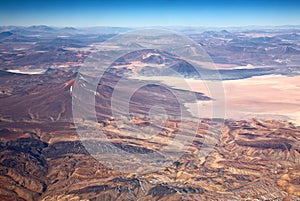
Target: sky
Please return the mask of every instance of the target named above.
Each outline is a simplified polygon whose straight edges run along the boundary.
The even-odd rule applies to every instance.
[[[50,1],[40,0],[8,0],[0,2],[0,25],[16,25],[21,26],[40,25],[78,27],[103,26],[132,27],[157,26],[204,26],[208,27],[247,26],[255,25],[259,26],[300,25],[300,1],[296,0],[231,0],[227,1],[215,0],[208,0],[204,1],[198,0],[185,0],[181,1],[175,0],[149,0],[145,1],[141,0],[132,1],[102,0],[86,0],[82,1],[74,0],[54,0]]]

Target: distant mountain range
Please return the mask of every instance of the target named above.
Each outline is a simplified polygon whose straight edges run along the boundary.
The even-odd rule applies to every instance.
[[[220,72],[225,79],[233,79],[262,74],[298,74],[298,70],[300,59],[300,26],[282,26],[280,27],[263,27],[221,28],[185,27],[165,27],[186,35],[200,45],[209,55],[214,63],[218,66],[224,66]],[[45,68],[63,66],[73,70],[78,68],[92,52],[97,51],[97,45],[102,42],[121,33],[132,30],[135,28],[112,27],[93,27],[87,28],[61,27],[51,27],[42,25],[40,26],[21,27],[15,26],[4,26],[0,27],[0,63],[1,69],[39,68]],[[149,65],[143,68],[139,73],[144,75],[167,74],[170,72],[158,72],[156,68],[150,66],[154,64],[169,64],[172,68],[188,77],[197,77],[196,73],[186,61],[175,61],[171,64],[168,63],[168,57],[165,52],[162,56],[153,54],[146,58],[136,58],[137,60]],[[230,71],[225,68],[232,69],[238,67],[238,70]],[[288,67],[293,70],[283,70]],[[248,66],[252,66],[250,70]]]

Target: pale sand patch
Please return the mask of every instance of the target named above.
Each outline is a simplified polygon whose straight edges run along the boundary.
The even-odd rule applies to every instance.
[[[236,80],[222,81],[225,92],[225,100],[217,101],[200,101],[197,105],[190,103],[185,104],[195,116],[198,113],[193,111],[200,110],[200,117],[212,117],[212,104],[216,104],[213,106],[214,110],[224,110],[222,104],[226,104],[226,118],[239,119],[259,118],[270,119],[279,119],[288,120],[300,126],[300,76],[296,76],[292,77],[275,75],[269,75],[265,76],[254,77],[246,79]],[[157,77],[147,78],[143,77],[140,79],[145,79],[158,80],[174,88],[187,89],[186,85],[190,86],[190,90],[204,93],[204,94],[213,98],[212,93],[213,88],[208,88],[208,86],[215,81],[205,81],[192,79],[188,79],[164,77]]]
[[[5,71],[13,73],[26,74],[34,75],[37,74],[43,74],[47,71],[44,69],[34,69],[20,70],[16,70],[10,69],[12,70],[7,70]]]
[[[226,109],[227,107],[226,117],[236,119],[246,118],[246,119],[255,117],[258,118],[276,118],[288,120],[300,125],[300,76],[293,77],[269,75],[270,76],[262,76],[239,80],[222,81],[226,96]],[[206,89],[202,87],[202,84],[198,84],[196,80],[186,80],[191,85],[193,90],[198,91],[202,91],[207,93]],[[198,104],[203,104],[203,102]]]
[[[251,64],[243,65],[242,66],[233,64],[227,64],[215,63],[214,65],[216,69],[223,70],[221,69],[225,70],[240,69],[253,69],[263,67],[263,68],[267,68],[267,66],[255,66]]]

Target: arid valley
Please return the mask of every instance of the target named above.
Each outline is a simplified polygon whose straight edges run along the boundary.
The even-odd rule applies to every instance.
[[[149,35],[136,37],[136,43],[121,40],[116,43],[108,43],[119,37],[127,37],[126,32],[135,31],[130,28],[105,27],[85,28],[34,26],[27,27],[3,26],[0,31],[0,200],[41,200],[45,201],[90,200],[245,200],[300,200],[300,27],[289,27],[229,29],[176,28],[179,36],[192,44],[183,47],[184,53],[191,55],[197,51],[192,48],[194,43],[206,56],[199,68],[175,54],[159,49],[146,48],[139,40],[152,37],[151,32],[147,31]],[[114,59],[99,78],[96,69],[110,58]],[[112,55],[120,48],[127,51],[115,60]],[[173,38],[162,39],[167,43]],[[209,62],[212,68],[205,68]],[[155,38],[154,44],[161,38]]]

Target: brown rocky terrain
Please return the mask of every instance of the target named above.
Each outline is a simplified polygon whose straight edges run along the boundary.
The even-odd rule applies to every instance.
[[[214,119],[192,115],[193,108],[187,108],[190,103],[197,102],[210,104],[215,100],[201,87],[196,79],[191,79],[187,82],[194,83],[192,91],[161,82],[151,83],[148,79],[137,81],[144,85],[134,92],[128,102],[128,115],[123,110],[125,100],[116,98],[115,103],[111,101],[119,80],[132,81],[133,85],[119,85],[118,89],[121,95],[125,95],[141,76],[169,76],[169,71],[164,71],[166,67],[187,77],[197,78],[193,65],[169,53],[151,49],[136,51],[116,60],[100,79],[92,77],[95,72],[93,68],[87,76],[77,72],[87,56],[96,50],[98,43],[128,29],[115,28],[114,32],[96,33],[87,33],[84,29],[66,28],[54,28],[43,26],[32,27],[0,27],[0,173],[0,200],[50,200],[189,200],[300,200],[300,126],[286,121],[272,118],[269,114],[271,108],[276,113],[289,109],[296,113],[298,79],[299,71],[299,33],[298,29],[282,30],[207,31],[194,34],[194,29],[185,33],[205,49],[217,65],[223,78],[227,80],[229,98],[228,105],[237,110],[241,110],[241,106],[248,107],[250,114],[254,111],[266,112],[266,118],[242,120],[234,112],[231,117],[235,120]],[[88,118],[76,118],[71,104],[75,101],[89,102],[86,96],[78,97],[73,92],[79,89],[83,91],[83,95],[93,93],[94,105],[82,104],[76,109]],[[274,74],[291,76],[292,79],[278,78],[274,86],[274,80],[258,79],[242,82],[244,78]],[[271,105],[265,99],[270,97],[284,109],[281,110],[276,103]],[[90,80],[97,81],[97,87],[94,92]],[[117,116],[113,115],[112,104],[118,109]],[[99,132],[91,132],[92,129],[103,132],[103,136],[99,136]],[[160,114],[159,108],[163,108],[166,116]],[[282,89],[291,90],[291,93],[282,93]],[[255,97],[256,101],[249,101],[249,96]],[[293,104],[287,108],[286,101]],[[93,120],[93,109],[97,117]],[[158,106],[157,111],[153,110],[153,106]],[[266,93],[266,80],[269,87]],[[211,70],[208,74],[218,72]],[[260,87],[261,93],[255,91]]]
[[[85,148],[72,122],[70,107],[71,102],[70,89],[74,75],[61,72],[54,75],[23,75],[1,72],[1,85],[9,94],[3,94],[0,100],[1,105],[0,138],[1,158],[0,156],[1,179],[0,196],[2,200],[256,200],[300,200],[299,170],[300,150],[299,146],[300,128],[288,122],[277,120],[226,121],[224,125],[210,119],[202,119],[197,132],[190,147],[182,157],[175,161],[166,161],[166,166],[154,172],[142,173],[126,173],[110,167],[94,158]],[[118,119],[108,118],[103,115],[97,126],[103,130],[113,145],[129,153],[138,153],[143,154],[156,153],[174,137],[180,124],[189,125],[188,121],[177,122],[171,119],[162,125],[162,131],[151,140],[145,140],[127,135],[119,129],[120,123]],[[151,119],[137,116],[130,121],[139,128],[151,126]],[[217,144],[207,156],[201,158],[201,153],[205,150],[204,139],[209,138],[208,142],[216,140]],[[213,136],[208,130],[213,123],[216,127],[222,126],[222,134]],[[146,99],[142,91],[136,94],[136,101]],[[143,161],[137,162],[138,166],[148,166]],[[161,88],[155,86],[149,93],[153,93]],[[109,96],[109,92],[106,97],[97,97],[103,102]],[[34,84],[35,88],[30,88],[36,81],[42,84]],[[101,87],[108,88],[110,84],[106,81],[107,85]]]

